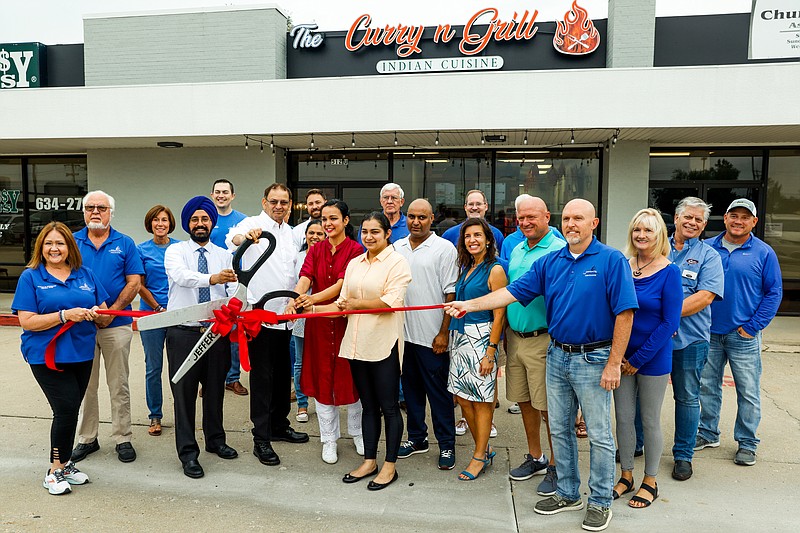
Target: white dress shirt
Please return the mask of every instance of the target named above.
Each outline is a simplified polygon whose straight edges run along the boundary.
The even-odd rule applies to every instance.
[[[164,263],[169,285],[168,296],[168,309],[173,310],[190,306],[199,303],[199,288],[209,287],[211,300],[226,298],[236,291],[237,283],[231,283],[210,285],[210,277],[224,269],[232,269],[232,256],[228,251],[215,245],[209,241],[205,247],[209,274],[198,273],[199,244],[191,240],[187,240],[173,244],[166,249]],[[186,325],[200,325],[195,322]]]
[[[259,215],[246,218],[230,229],[226,238],[226,244],[229,250],[233,251],[237,248],[233,243],[233,236],[238,235],[245,235],[252,229],[258,228],[270,232],[276,239],[277,246],[270,258],[259,268],[248,285],[248,302],[254,304],[266,293],[278,290],[293,290],[296,284],[295,272],[298,250],[294,243],[291,227],[286,223],[278,224],[263,211]],[[261,238],[258,243],[250,246],[245,253],[242,259],[242,268],[246,270],[255,263],[260,256],[269,247],[267,238]],[[277,298],[266,302],[265,309],[282,315],[288,303],[288,298]],[[274,329],[292,329],[292,322],[284,324],[265,326]]]
[[[413,279],[406,290],[405,305],[410,306],[432,305],[444,303],[445,295],[455,293],[455,287],[458,276],[457,252],[450,242],[432,233],[425,241],[413,249],[408,237],[401,239],[394,243],[394,247],[409,263]],[[430,348],[434,339],[439,332],[443,318],[443,309],[407,312],[405,317],[404,336],[406,341]]]
[[[305,233],[309,223],[311,219],[309,218],[295,226],[292,230],[295,245],[299,250],[305,242]]]

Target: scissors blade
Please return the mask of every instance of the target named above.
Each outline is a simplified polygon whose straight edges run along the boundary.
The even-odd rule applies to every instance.
[[[151,315],[140,318],[137,322],[137,326],[138,330],[143,331],[178,325],[190,322],[201,322],[213,318],[213,311],[219,309],[230,301],[227,297],[190,306]]]
[[[197,362],[211,347],[221,336],[208,329],[201,337],[192,349],[187,357],[171,379],[172,382],[176,384]]]

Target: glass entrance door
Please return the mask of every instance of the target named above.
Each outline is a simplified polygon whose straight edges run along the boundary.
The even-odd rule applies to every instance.
[[[386,181],[362,181],[358,182],[342,182],[334,184],[327,182],[304,182],[296,188],[294,192],[296,199],[293,216],[296,224],[308,217],[305,207],[305,196],[310,189],[319,189],[324,193],[327,199],[337,198],[343,200],[348,206],[350,210],[351,223],[356,230],[365,216],[373,211],[381,209],[379,200],[380,190]]]

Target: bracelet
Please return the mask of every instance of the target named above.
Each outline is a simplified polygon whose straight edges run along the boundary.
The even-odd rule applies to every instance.
[[[315,313],[315,306],[313,303],[311,306],[311,312],[312,314]]]
[[[66,323],[66,319],[64,310],[60,310],[58,311],[59,319],[61,324],[65,324]]]
[[[165,311],[165,308],[163,306],[159,305],[153,310],[157,312],[161,312]]]

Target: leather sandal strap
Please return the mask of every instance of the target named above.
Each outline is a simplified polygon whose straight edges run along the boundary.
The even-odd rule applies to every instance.
[[[654,498],[657,497],[658,492],[657,491],[657,487],[653,487],[643,482],[640,487],[640,489],[643,489],[650,493]]]

